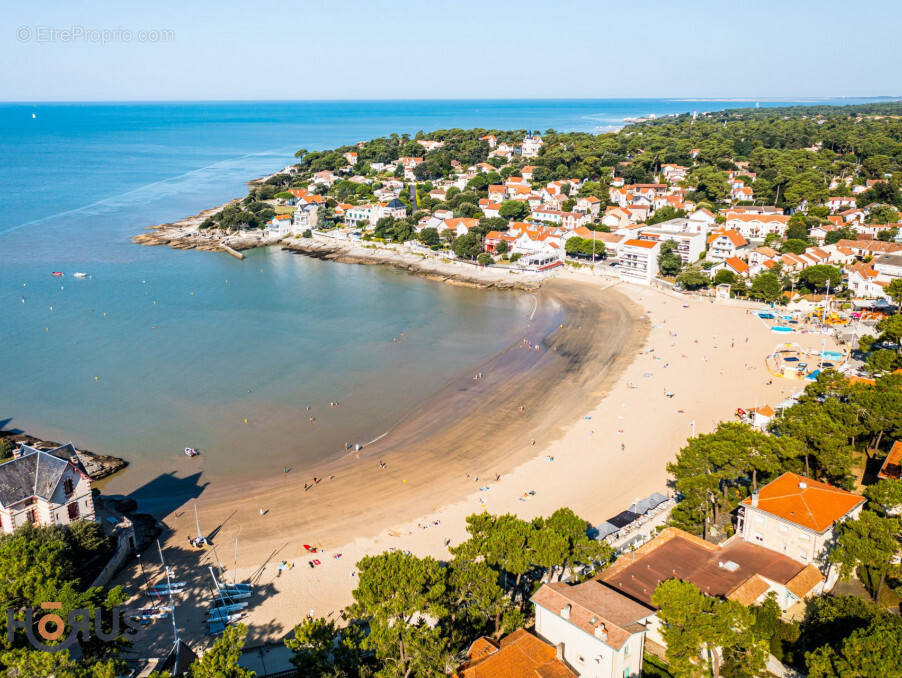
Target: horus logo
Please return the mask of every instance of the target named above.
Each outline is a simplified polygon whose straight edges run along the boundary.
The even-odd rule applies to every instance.
[[[114,641],[122,635],[120,620],[137,635],[147,630],[132,617],[139,611],[116,607],[112,609],[111,631],[107,633],[102,624],[102,610],[98,608],[93,609],[93,618],[90,609],[76,609],[70,610],[65,621],[53,610],[61,610],[62,606],[61,602],[45,602],[40,605],[39,611],[40,617],[35,621],[35,608],[28,607],[24,608],[24,620],[16,619],[16,610],[7,608],[7,642],[14,643],[16,629],[24,631],[29,643],[36,649],[48,652],[57,652],[72,647],[80,637],[82,642],[88,641],[92,636],[91,622],[93,621],[93,636],[103,641]],[[61,641],[67,626],[71,629],[69,635]],[[35,636],[35,626],[39,638]]]

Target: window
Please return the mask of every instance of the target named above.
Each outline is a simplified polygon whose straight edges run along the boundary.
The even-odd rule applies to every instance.
[[[626,644],[624,650],[625,657],[630,655],[630,648],[629,644]]]
[[[71,521],[77,519],[79,514],[77,502],[74,502],[68,505],[68,516]]]
[[[37,524],[37,514],[36,509],[32,508],[27,511],[27,515],[28,521],[32,524]]]
[[[66,478],[64,481],[64,493],[67,498],[71,496],[74,492],[74,481],[70,478]]]

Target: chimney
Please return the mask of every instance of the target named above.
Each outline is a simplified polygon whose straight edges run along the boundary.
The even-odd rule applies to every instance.
[[[756,491],[752,493],[751,498],[751,506],[753,507],[757,507],[759,502],[759,493]]]
[[[798,488],[801,489],[806,489],[807,487],[807,485],[805,481],[800,481],[798,484]]]
[[[560,641],[555,647],[556,659],[562,662],[564,661],[564,643]]]
[[[594,632],[594,636],[603,642],[607,642],[607,633],[605,624],[602,623],[595,627]]]
[[[560,612],[560,616],[564,619],[569,619],[570,617],[571,607],[572,607],[569,603],[562,608]]]

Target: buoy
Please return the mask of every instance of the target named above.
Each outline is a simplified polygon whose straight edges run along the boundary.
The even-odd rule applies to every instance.
[[[45,332],[49,332],[49,327],[45,327]]]
[[[104,318],[105,316],[106,318],[107,314],[105,311],[103,314]]]
[[[99,377],[98,376],[94,376],[94,380],[97,381],[99,381]]]
[[[244,423],[246,424],[248,423],[248,419],[246,418],[244,418]]]

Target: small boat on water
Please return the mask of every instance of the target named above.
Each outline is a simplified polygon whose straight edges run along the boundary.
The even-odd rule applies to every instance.
[[[64,273],[59,271],[54,271],[56,272],[52,272],[52,276],[57,277],[63,277],[64,275]]]
[[[200,454],[198,450],[196,448],[186,447],[184,451],[187,456],[192,457],[197,456]]]
[[[76,272],[72,275],[76,278],[81,278],[83,279],[88,277],[88,274],[81,272]]]

